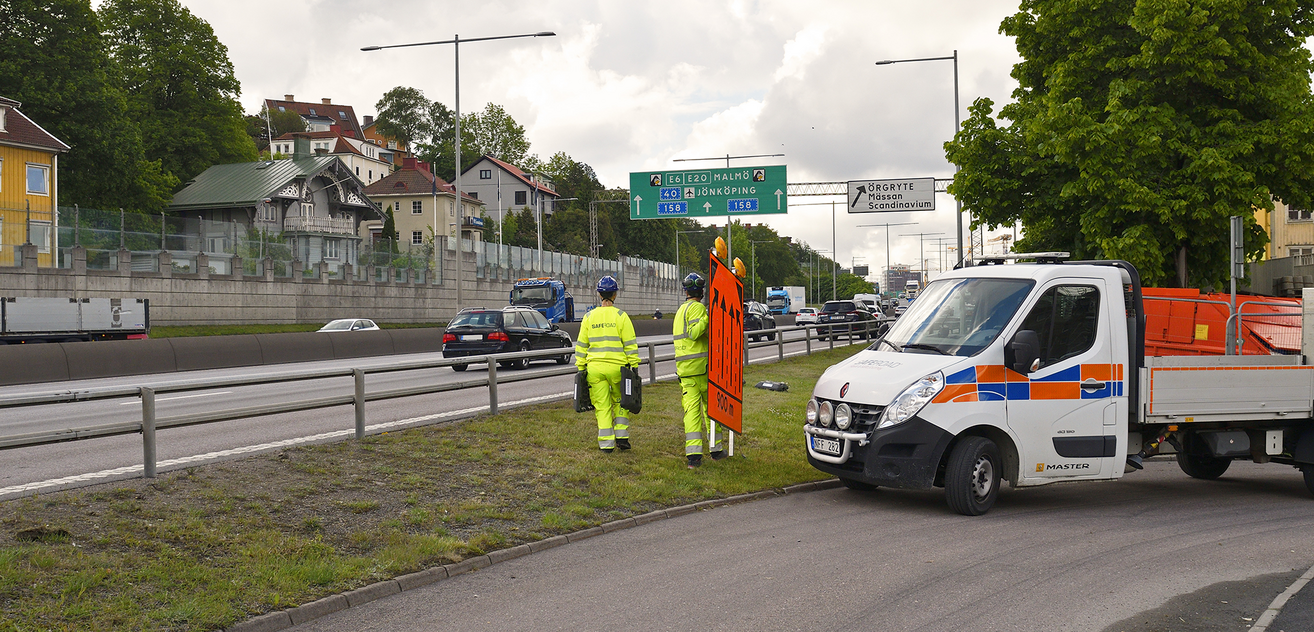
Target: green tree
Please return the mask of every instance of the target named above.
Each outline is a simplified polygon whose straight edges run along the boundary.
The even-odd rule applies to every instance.
[[[410,148],[417,142],[428,142],[433,136],[431,103],[420,90],[399,85],[385,93],[375,105],[377,112],[375,130],[383,136],[391,137]]]
[[[164,171],[186,182],[214,164],[253,161],[258,155],[246,128],[238,98],[241,91],[225,46],[216,38],[209,24],[192,14],[176,0],[107,0],[98,10],[111,63],[111,75],[127,97],[128,113],[140,126],[146,158],[160,161]]]
[[[469,144],[471,152],[477,156],[486,154],[490,154],[506,162],[517,164],[526,156],[530,143],[525,137],[524,127],[518,124],[500,105],[488,103],[482,113],[471,113],[462,117],[462,130],[463,158],[465,154],[465,144]]]
[[[115,86],[105,68],[110,67],[96,15],[85,0],[10,0],[0,5],[0,94],[22,102],[22,112],[72,148],[60,158],[60,204],[109,209],[122,208],[156,213],[170,200],[178,180],[144,155],[139,128],[129,113],[122,91]]]
[[[289,132],[303,132],[307,130],[305,122],[297,112],[290,110],[277,111],[269,115],[266,107],[262,106],[259,114],[244,117],[246,132],[258,150],[264,153],[270,143],[269,135],[271,131],[275,139]]]
[[[390,240],[395,244],[398,239],[398,235],[396,227],[393,207],[390,203],[386,211],[385,219],[381,234],[381,238],[385,240]]]
[[[950,190],[974,212],[974,223],[1002,227],[1020,221],[1025,231],[1020,250],[1070,250],[1076,258],[1120,258],[1136,264],[1146,282],[1159,285],[1176,273],[1178,284],[1220,284],[1228,277],[1228,216],[1246,217],[1248,254],[1257,257],[1268,239],[1253,219],[1254,208],[1272,209],[1272,197],[1308,209],[1314,184],[1314,113],[1310,91],[1311,61],[1303,42],[1314,33],[1314,7],[1291,0],[1261,3],[1225,1],[1145,0],[1094,4],[1060,0],[1024,0],[1019,13],[1004,20],[1001,31],[1014,38],[1023,60],[1012,71],[1019,84],[1012,103],[999,110],[1006,127],[995,124],[989,99],[977,99],[962,131],[945,147],[950,160],[961,167]]]

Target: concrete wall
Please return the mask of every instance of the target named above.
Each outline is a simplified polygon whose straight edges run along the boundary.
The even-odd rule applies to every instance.
[[[444,249],[443,274],[438,283],[417,283],[410,280],[396,281],[392,269],[353,271],[346,265],[342,279],[327,279],[327,274],[306,278],[295,272],[291,278],[275,278],[270,271],[260,277],[208,274],[202,261],[197,264],[198,273],[182,274],[173,271],[163,252],[156,272],[131,271],[131,254],[120,250],[117,270],[86,270],[85,253],[74,247],[71,269],[37,267],[35,247],[27,245],[22,267],[0,267],[0,296],[60,297],[149,298],[152,325],[214,325],[268,323],[322,323],[335,318],[360,317],[387,323],[445,322],[462,306],[505,306],[515,277],[554,275],[485,265],[476,278],[476,254],[465,252],[461,302],[456,300],[456,251]],[[632,314],[650,314],[656,309],[672,313],[682,300],[678,280],[655,277],[650,267],[624,259],[618,264],[623,270],[617,306]],[[578,317],[597,300],[594,288],[599,274],[579,273],[554,276],[564,281],[576,300]],[[242,271],[240,261],[231,268]]]

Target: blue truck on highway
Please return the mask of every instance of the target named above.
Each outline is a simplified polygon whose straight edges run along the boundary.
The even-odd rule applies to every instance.
[[[526,306],[537,310],[544,315],[549,322],[556,323],[575,321],[574,306],[574,299],[561,281],[548,277],[537,278],[523,278],[516,281],[510,294],[510,304],[514,306]]]

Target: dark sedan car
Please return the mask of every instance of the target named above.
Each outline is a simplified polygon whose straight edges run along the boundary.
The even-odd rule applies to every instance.
[[[765,304],[750,301],[744,304],[744,331],[749,334],[750,340],[756,341],[764,336],[769,340],[774,340],[776,335],[774,331],[776,323]],[[761,335],[753,335],[754,331],[763,331]],[[768,333],[762,330],[773,330]]]
[[[819,316],[818,325],[829,325],[820,330],[836,338],[847,333],[851,330],[858,336],[862,338],[864,323],[867,329],[867,335],[874,337],[883,334],[884,325],[860,302],[851,300],[826,301]]]
[[[468,308],[463,310],[448,324],[443,337],[443,357],[448,358],[560,348],[568,351],[562,355],[543,359],[554,359],[559,365],[568,362],[573,354],[573,342],[569,334],[547,320],[539,311],[525,307],[507,307],[503,308]],[[522,359],[500,362],[500,367],[525,368],[530,359]],[[467,364],[452,365],[455,371],[465,371]]]

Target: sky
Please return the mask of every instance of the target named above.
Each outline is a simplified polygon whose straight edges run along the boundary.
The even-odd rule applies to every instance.
[[[1001,20],[1017,11],[1017,0],[807,0],[541,0],[536,2],[391,0],[369,3],[341,0],[180,0],[195,15],[208,22],[226,46],[242,89],[241,102],[247,114],[258,112],[263,99],[295,95],[297,101],[351,104],[359,117],[373,113],[381,94],[398,85],[418,88],[429,98],[454,106],[455,66],[452,45],[361,52],[367,46],[554,31],[557,36],[462,44],[460,51],[460,109],[467,113],[497,102],[525,128],[531,152],[545,159],[560,150],[594,168],[605,187],[628,187],[628,173],[691,166],[672,159],[783,153],[784,157],[732,160],[731,166],[786,164],[789,183],[953,176],[942,145],[954,135],[954,62],[932,61],[877,66],[878,60],[958,56],[958,111],[965,120],[972,101],[986,96],[999,105],[1008,102],[1017,84],[1009,75],[1018,58],[1012,39],[998,32]],[[849,215],[842,197],[792,197],[790,213],[752,218],[819,250],[835,250],[840,265],[869,264],[874,275],[886,266],[886,230],[891,231],[889,261],[918,266],[920,240],[911,233],[941,233],[924,237],[927,270],[934,277],[944,253],[936,239],[955,240],[954,200],[938,193],[935,211]],[[858,224],[916,222],[887,228],[858,228]],[[693,164],[723,168],[724,161]]]

